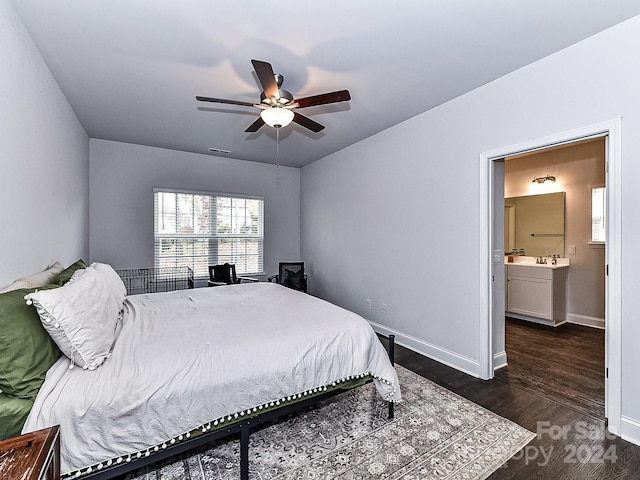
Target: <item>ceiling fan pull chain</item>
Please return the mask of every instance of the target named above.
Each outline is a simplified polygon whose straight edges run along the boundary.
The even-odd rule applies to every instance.
[[[279,167],[279,133],[280,129],[278,127],[276,130],[276,167]]]

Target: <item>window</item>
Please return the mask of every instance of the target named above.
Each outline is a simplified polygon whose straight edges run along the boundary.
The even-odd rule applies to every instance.
[[[234,263],[238,274],[263,274],[263,199],[199,193],[180,192],[154,189],[154,208],[155,212],[154,233],[154,255],[156,267],[188,266],[192,268],[196,277],[208,277],[208,265]]]
[[[592,198],[592,243],[605,243],[606,234],[606,187],[602,186],[591,188]]]

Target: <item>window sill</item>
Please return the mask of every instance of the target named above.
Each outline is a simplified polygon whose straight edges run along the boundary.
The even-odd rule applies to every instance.
[[[604,242],[588,242],[589,248],[596,249],[605,249],[606,247],[606,243]]]

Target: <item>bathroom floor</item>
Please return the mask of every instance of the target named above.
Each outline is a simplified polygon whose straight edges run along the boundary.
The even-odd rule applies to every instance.
[[[550,327],[507,317],[505,338],[508,366],[494,372],[496,379],[569,407],[603,421],[605,408],[605,331],[598,329],[571,324],[564,324],[558,327]]]

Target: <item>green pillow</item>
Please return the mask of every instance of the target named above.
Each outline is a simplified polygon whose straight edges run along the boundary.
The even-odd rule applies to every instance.
[[[0,294],[0,390],[9,395],[25,399],[34,399],[44,381],[46,372],[62,354],[59,349],[42,325],[35,307],[26,305],[24,296],[37,289],[30,288],[17,290]],[[58,288],[54,284],[39,289]]]
[[[83,260],[80,259],[74,263],[61,272],[51,283],[52,285],[63,286],[67,282],[68,282],[76,270],[83,269],[87,268],[87,266]]]
[[[20,435],[21,431],[33,405],[33,400],[22,399],[10,396],[0,392],[0,440]]]

